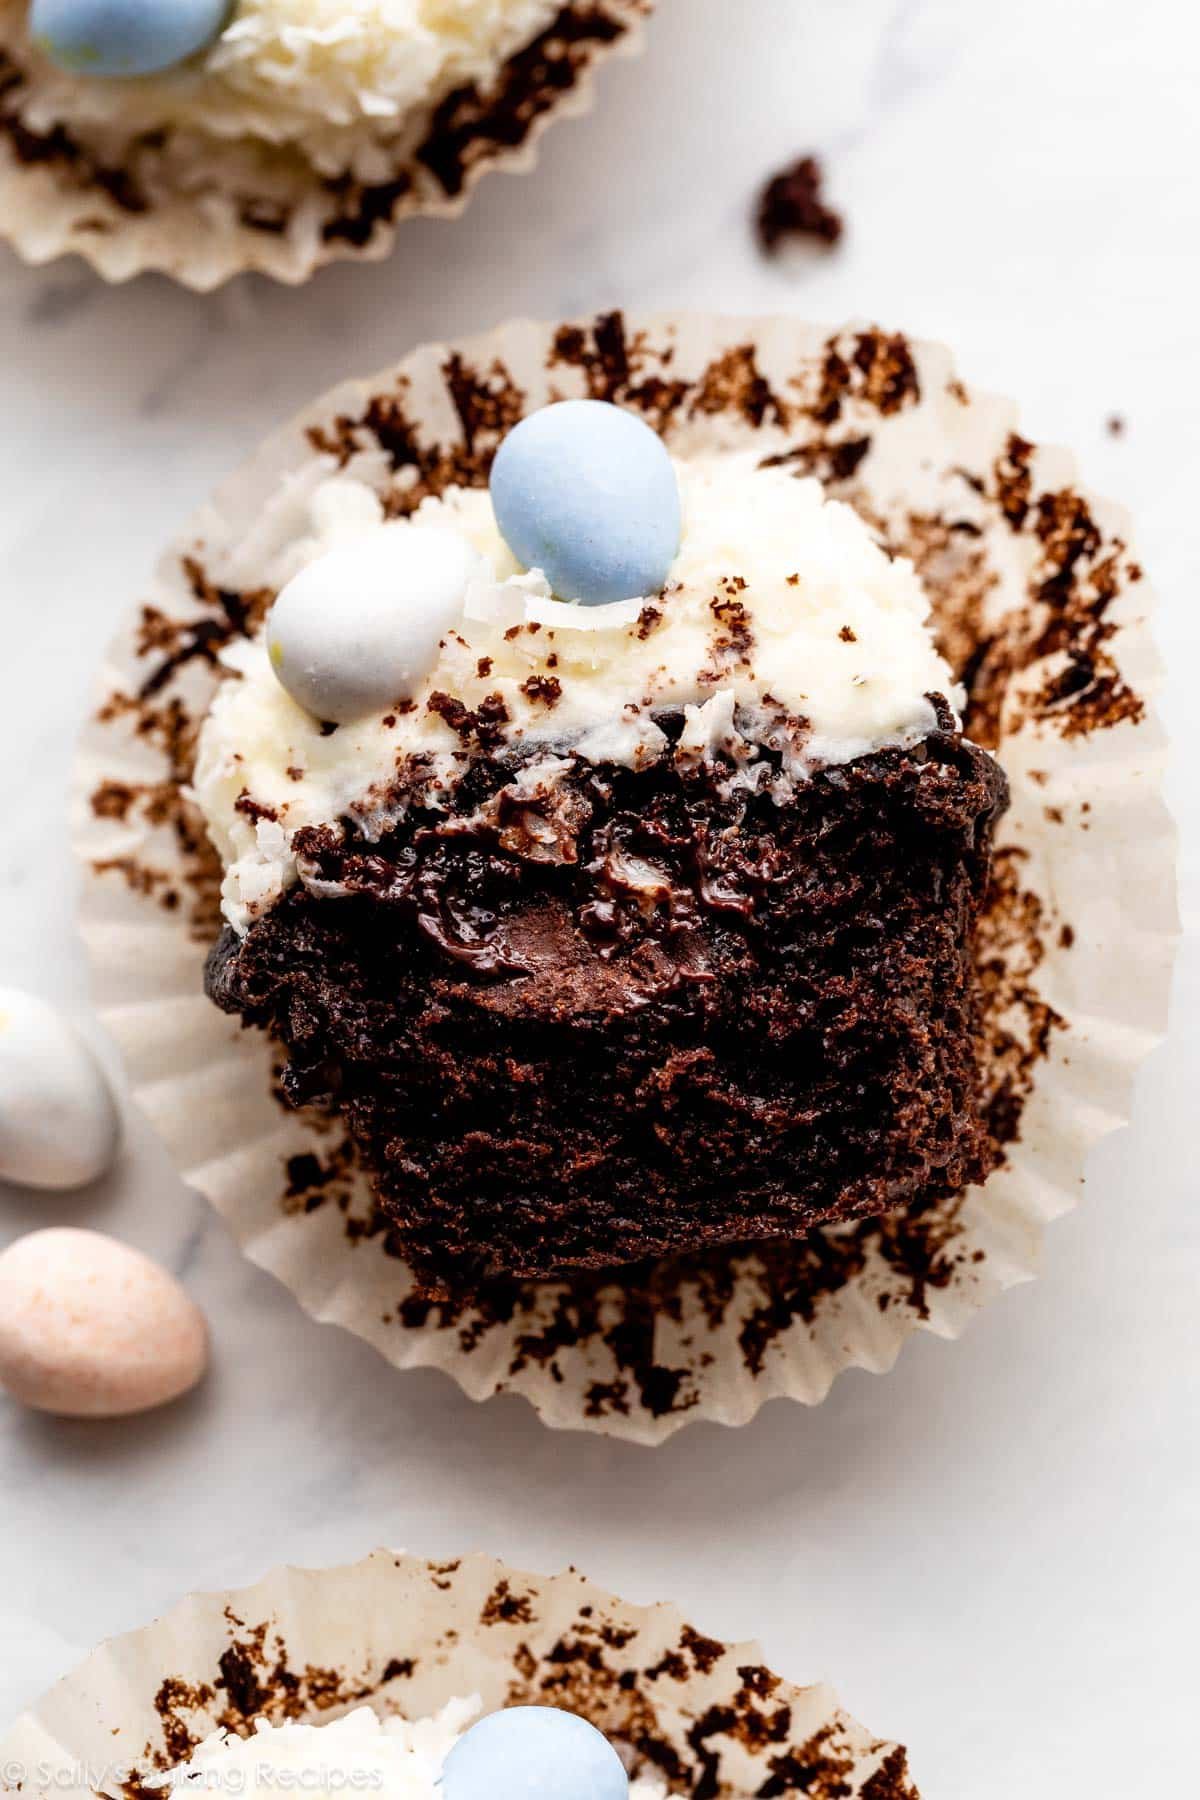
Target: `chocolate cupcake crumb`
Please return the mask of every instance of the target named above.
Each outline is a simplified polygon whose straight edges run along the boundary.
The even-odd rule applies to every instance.
[[[757,230],[761,245],[768,254],[774,254],[786,238],[812,238],[832,248],[844,234],[843,216],[828,205],[823,196],[824,168],[817,156],[807,155],[774,176],[766,185],[759,198],[757,214]]]

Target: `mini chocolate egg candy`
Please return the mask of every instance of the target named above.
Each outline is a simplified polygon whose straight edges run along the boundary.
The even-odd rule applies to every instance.
[[[29,1234],[0,1254],[0,1386],[16,1400],[34,1409],[71,1417],[116,1417],[151,1409],[178,1397],[196,1385],[208,1365],[208,1330],[202,1314],[171,1274],[137,1251],[97,1232],[57,1227]]]
[[[530,1706],[506,1709],[482,1719],[459,1739],[445,1760],[441,1781],[443,1800],[573,1800],[629,1800],[629,1781],[618,1755],[598,1729],[576,1715],[556,1709]]]
[[[486,567],[468,540],[449,530],[398,522],[384,525],[327,551],[298,573],[281,591],[267,619],[267,648],[276,677],[298,705],[323,722],[349,723],[408,699],[434,666],[442,638],[461,619],[468,584]]]
[[[598,605],[647,596],[661,590],[679,548],[682,526],[678,484],[671,458],[658,435],[638,417],[606,402],[568,401],[552,404],[521,421],[501,444],[493,465],[490,486],[497,524],[508,546],[526,569],[540,568],[560,599]]]
[[[0,988],[0,1180],[43,1189],[75,1189],[96,1179],[112,1164],[119,1136],[119,1118],[110,1087],[93,1052],[72,1026],[53,1008],[38,997],[16,989]]]
[[[34,44],[58,67],[74,75],[104,77],[133,77],[158,72],[182,63],[218,38],[232,10],[232,0],[33,0],[30,23]]]

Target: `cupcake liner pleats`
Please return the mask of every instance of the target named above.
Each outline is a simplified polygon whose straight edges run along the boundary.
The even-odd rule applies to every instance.
[[[1035,1274],[1046,1223],[1078,1203],[1088,1150],[1127,1119],[1135,1068],[1162,1035],[1176,928],[1173,833],[1162,799],[1163,736],[1150,710],[1160,671],[1148,628],[1152,599],[1122,512],[1079,488],[1070,458],[1022,438],[1012,403],[967,390],[944,349],[863,324],[837,330],[785,320],[612,315],[573,324],[514,323],[478,340],[426,347],[371,380],[344,384],[276,434],[179,537],[114,647],[80,751],[74,830],[85,873],[82,919],[101,1015],[126,1055],[135,1097],[170,1147],[186,1180],[213,1200],[251,1259],[284,1281],[309,1313],[366,1338],[398,1368],[440,1367],[475,1399],[516,1391],[550,1424],[658,1443],[693,1419],[740,1425],[776,1396],[816,1404],[846,1367],[885,1372],[918,1329],[954,1339],[993,1298]],[[395,515],[453,484],[482,484],[499,439],[528,410],[556,397],[604,397],[639,411],[678,454],[746,447],[820,480],[866,519],[889,550],[912,557],[931,595],[938,638],[967,687],[966,733],[998,755],[1012,786],[980,932],[986,1106],[1002,1162],[985,1186],[931,1207],[814,1232],[797,1243],[739,1247],[572,1282],[500,1283],[461,1305],[424,1299],[395,1250],[338,1124],[292,1114],[277,1097],[277,1051],[204,999],[201,966],[217,931],[216,866],[186,792],[196,729],[216,687],[218,650],[260,619],[272,596],[265,574],[313,484],[343,470],[372,485]]]

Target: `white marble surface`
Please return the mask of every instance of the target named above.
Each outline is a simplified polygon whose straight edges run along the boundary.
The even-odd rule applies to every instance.
[[[533,179],[493,179],[465,222],[409,228],[390,264],[330,271],[301,293],[250,283],[202,300],[155,280],[108,292],[78,265],[33,273],[0,256],[0,542],[5,624],[0,750],[0,975],[87,1009],[61,818],[72,734],[98,653],[166,534],[265,428],[328,382],[384,363],[425,337],[485,327],[512,313],[567,314],[615,302],[874,316],[954,343],[968,378],[1021,395],[1030,433],[1075,445],[1090,483],[1131,503],[1163,607],[1188,927],[1170,1045],[1144,1070],[1134,1125],[1095,1159],[1084,1210],[1053,1228],[1042,1279],[990,1309],[960,1345],[917,1342],[888,1379],[850,1374],[811,1416],[777,1403],[737,1436],[700,1426],[652,1454],[590,1438],[552,1438],[516,1400],[476,1409],[438,1376],[394,1377],[361,1345],[308,1323],[281,1290],[240,1261],[224,1231],[136,1129],[115,1179],[69,1203],[0,1194],[0,1241],[50,1220],[95,1224],[165,1257],[212,1312],[218,1359],[208,1388],[175,1411],[117,1427],[60,1425],[0,1406],[0,1723],[101,1636],[137,1625],[187,1589],[249,1580],[276,1560],[340,1561],[384,1541],[439,1555],[478,1546],[546,1570],[572,1559],[631,1598],[673,1597],[712,1633],[761,1636],[770,1661],[796,1677],[828,1675],[872,1727],[907,1740],[928,1800],[1148,1800],[1194,1792],[1195,1614],[1200,1566],[1200,1233],[1195,1206],[1194,1092],[1200,1069],[1195,698],[1199,353],[1194,135],[1200,43],[1193,9],[1169,0],[663,0],[648,59],[608,71],[599,113],[559,131]],[[747,232],[752,191],[782,161],[808,146],[824,151],[850,234],[838,255],[765,267]]]

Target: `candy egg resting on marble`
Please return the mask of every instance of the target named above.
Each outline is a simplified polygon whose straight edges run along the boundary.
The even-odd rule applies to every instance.
[[[485,1749],[493,1728],[476,1696],[452,1700],[437,1713],[414,1721],[395,1716],[379,1717],[365,1705],[326,1725],[296,1721],[274,1725],[258,1719],[253,1734],[245,1739],[219,1730],[198,1746],[187,1762],[148,1783],[153,1786],[195,1785],[203,1790],[235,1791],[248,1800],[290,1789],[320,1800],[349,1792],[380,1792],[392,1800],[525,1800],[526,1795],[553,1795],[558,1800],[668,1800],[668,1786],[654,1773],[628,1780],[616,1752],[585,1722],[565,1713],[545,1720],[545,1708],[520,1708],[513,1711],[536,1715],[541,1735],[516,1727],[522,1745],[521,1761],[513,1765],[504,1742]],[[589,1760],[584,1764],[569,1759],[578,1737],[588,1742]],[[609,1786],[580,1785],[599,1765]],[[500,1739],[507,1740],[508,1714],[493,1714],[501,1724]],[[459,1776],[454,1765],[465,1749]]]
[[[77,1189],[99,1178],[112,1164],[119,1138],[118,1113],[109,1084],[92,1050],[70,1023],[44,1000],[18,989],[0,988],[0,1181],[49,1190]]]
[[[518,518],[482,490],[451,490],[396,525],[345,475],[313,489],[307,531],[279,554],[283,580],[358,537],[402,554],[406,531],[456,533],[476,560],[462,585],[461,610],[392,705],[331,728],[281,686],[262,640],[237,646],[201,734],[193,787],[225,869],[226,931],[209,960],[207,988],[218,1005],[272,1031],[291,1053],[283,1088],[293,1104],[341,1105],[399,1240],[427,1283],[457,1291],[498,1273],[537,1278],[758,1237],[802,1235],[815,1225],[943,1196],[986,1174],[992,1153],[977,1098],[973,932],[1005,781],[991,758],[961,738],[955,680],[928,633],[928,602],[913,568],[886,556],[850,508],[826,499],[818,483],[740,452],[675,463],[648,519],[638,498],[622,528],[627,569],[660,570],[663,542],[679,543],[653,590],[582,605],[527,562],[542,483],[552,551],[593,520],[612,526],[603,482],[580,481],[581,508],[564,507],[559,473],[596,440],[587,429],[556,459],[530,458]],[[454,611],[445,588],[428,617]]]
[[[107,1418],[142,1412],[178,1398],[199,1383],[208,1362],[208,1334],[203,1315],[168,1272],[137,1251],[97,1232],[57,1227],[27,1235],[0,1254],[0,1390],[33,1409],[70,1417]]]

